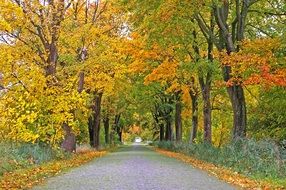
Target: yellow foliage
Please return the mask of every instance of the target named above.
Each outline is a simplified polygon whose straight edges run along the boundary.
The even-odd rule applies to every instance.
[[[87,16],[84,8],[75,7],[74,3],[64,12],[60,1],[55,2],[55,6],[46,6],[37,1],[21,1],[19,5],[11,0],[0,0],[0,32],[7,32],[7,43],[0,43],[0,85],[6,88],[0,94],[0,139],[29,142],[46,142],[56,146],[60,143],[63,138],[62,124],[66,123],[77,136],[81,130],[81,123],[86,123],[90,114],[89,100],[94,92],[102,91],[106,97],[120,89],[115,85],[123,84],[127,67],[124,62],[125,56],[122,52],[122,45],[124,40],[118,33],[118,29],[126,19],[113,1],[103,1],[96,7],[92,3],[89,8]],[[47,75],[47,68],[50,64],[51,45],[54,40],[58,55],[55,73]],[[84,84],[84,91],[80,93],[77,90],[78,76],[81,71],[85,73]],[[79,57],[79,51],[84,49],[88,52],[84,60]],[[78,1],[80,7],[83,1]],[[14,33],[19,30],[19,36]],[[99,10],[94,16],[95,10]],[[24,7],[21,3],[25,3]]]

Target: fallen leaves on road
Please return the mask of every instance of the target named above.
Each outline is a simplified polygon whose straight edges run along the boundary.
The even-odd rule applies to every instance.
[[[263,181],[258,181],[251,179],[247,178],[247,177],[230,170],[226,169],[222,167],[219,167],[213,164],[202,161],[183,154],[181,153],[177,153],[166,150],[155,148],[156,151],[164,155],[181,160],[203,170],[204,170],[220,179],[232,184],[233,184],[245,189],[252,189],[261,190],[259,189],[267,190],[274,189],[278,190],[285,189],[284,187],[275,186]]]
[[[25,189],[30,188],[34,185],[42,182],[48,177],[54,176],[58,174],[62,171],[67,169],[70,168],[82,165],[82,164],[90,161],[95,158],[100,157],[106,154],[106,151],[98,151],[100,152],[93,151],[89,151],[87,152],[83,152],[78,154],[74,154],[71,158],[65,160],[61,160],[49,162],[45,164],[31,168],[10,172],[3,175],[0,179],[0,189],[10,189],[8,190],[17,189]]]

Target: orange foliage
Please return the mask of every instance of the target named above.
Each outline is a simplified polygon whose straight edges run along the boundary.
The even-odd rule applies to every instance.
[[[132,125],[134,126],[130,127],[129,132],[132,134],[138,134],[142,131],[141,130],[140,126]]]
[[[174,61],[170,60],[166,59],[168,60],[164,60],[162,64],[161,64],[156,68],[152,71],[152,73],[146,76],[145,80],[145,84],[150,84],[148,83],[153,82],[155,81],[163,83],[170,82],[174,81],[174,80],[176,77],[176,72],[178,65],[178,63]]]
[[[220,56],[222,64],[225,65],[231,66],[232,70],[231,72],[232,78],[225,84],[229,86],[236,84],[252,85],[256,84],[260,84],[268,86],[275,86],[273,85],[282,86],[286,86],[286,69],[279,67],[279,63],[281,60],[275,55],[275,51],[279,50],[280,46],[280,42],[276,39],[259,39],[251,41],[245,41],[241,44],[242,50],[238,52],[227,55],[227,53],[221,53]]]

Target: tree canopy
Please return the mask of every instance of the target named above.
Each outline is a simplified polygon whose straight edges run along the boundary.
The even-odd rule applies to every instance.
[[[83,0],[0,0],[0,141],[43,143],[73,151],[76,143],[88,143],[97,150],[101,145],[125,141],[141,135],[147,140],[186,141],[192,143],[199,143],[203,142],[217,146],[245,137],[262,138],[271,138],[280,143],[286,138],[285,120],[286,54],[286,8],[284,0],[238,0],[234,1],[162,0],[158,1],[142,0],[119,1],[107,0],[97,1]],[[100,129],[103,123],[104,131]]]

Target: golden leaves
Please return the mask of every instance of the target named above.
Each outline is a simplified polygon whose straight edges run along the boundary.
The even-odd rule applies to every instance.
[[[62,129],[61,125],[65,122],[69,123],[69,125],[76,133],[78,130],[78,122],[86,119],[87,115],[86,100],[85,102],[86,95],[85,93],[79,94],[72,85],[69,89],[60,87],[62,86],[42,87],[47,83],[37,84],[40,81],[34,80],[30,80],[30,85],[28,82],[26,88],[21,88],[14,92],[14,87],[6,92],[0,100],[0,104],[4,106],[0,108],[2,124],[0,130],[6,132],[5,138],[7,139],[28,142],[35,142],[36,140],[52,142],[53,144],[62,140]],[[80,117],[73,114],[72,110],[81,110],[82,114]],[[34,83],[40,88],[34,88]]]
[[[158,81],[156,82],[161,82],[162,84],[173,81],[176,77],[176,73],[178,65],[178,63],[174,61],[171,61],[167,59],[163,61],[158,67],[153,70],[151,74],[147,75],[144,82],[145,84],[149,84],[151,82]]]
[[[0,0],[0,31],[6,31],[11,32],[16,29],[17,29],[22,26],[25,22],[24,15],[22,11],[16,4],[6,0]]]
[[[135,61],[131,63],[128,67],[128,73],[133,74],[143,73],[148,72],[151,68],[149,64],[145,62],[142,62],[138,60],[135,60]]]

